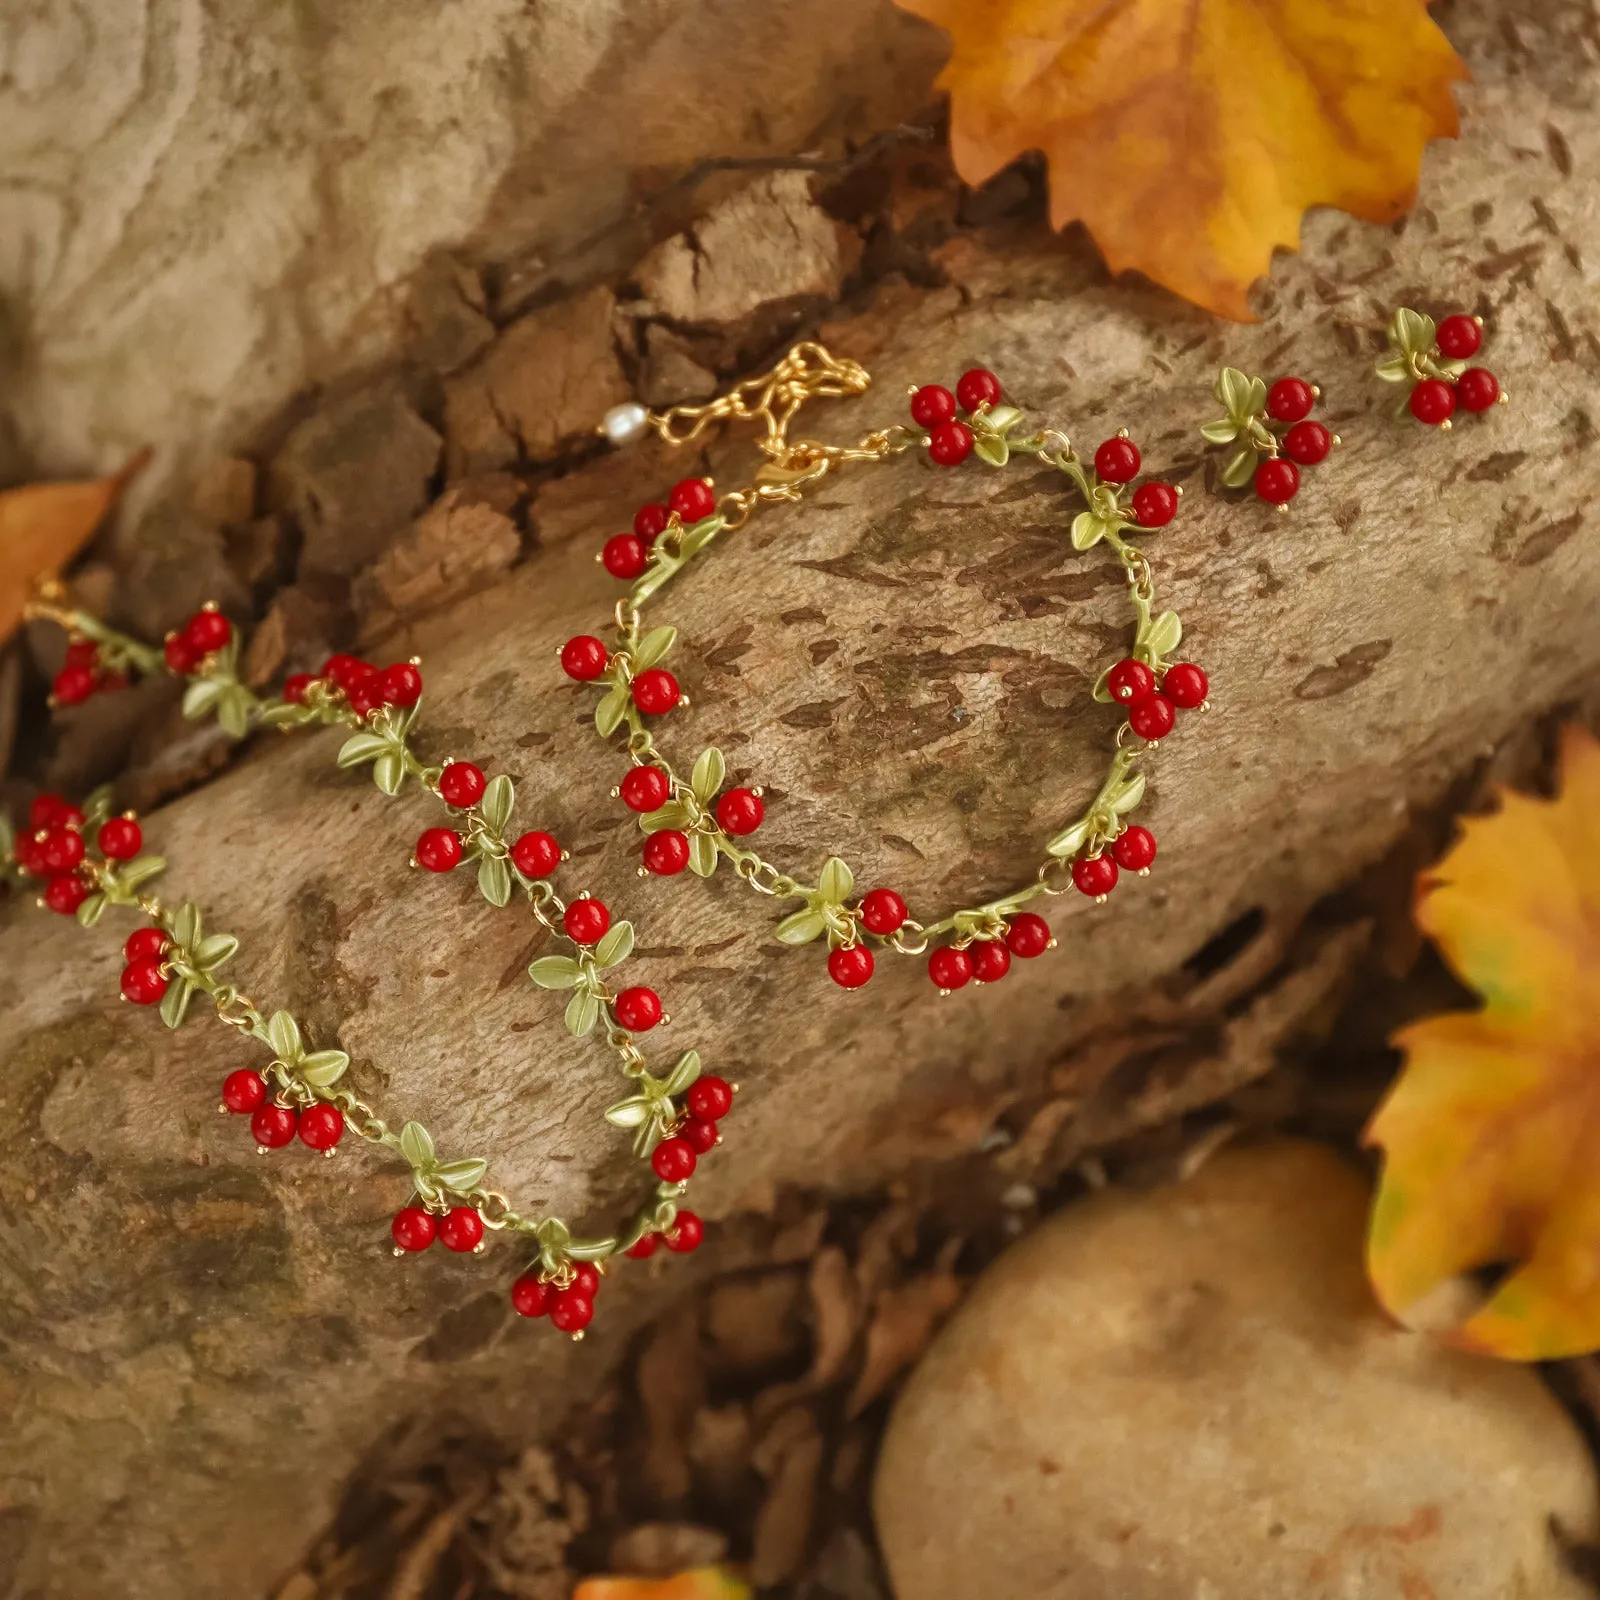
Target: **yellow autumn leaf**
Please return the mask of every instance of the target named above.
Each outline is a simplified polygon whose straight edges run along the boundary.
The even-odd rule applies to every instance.
[[[1298,248],[1301,214],[1311,206],[1332,205],[1368,221],[1390,223],[1410,207],[1426,142],[1457,133],[1452,86],[1467,70],[1427,12],[1425,0],[897,0],[898,4],[949,32],[954,49],[939,84],[950,92],[951,146],[957,170],[968,184],[980,184],[1027,150],[1041,149],[1049,160],[1052,224],[1084,221],[1113,271],[1136,269],[1191,301],[1237,320],[1253,320],[1247,297],[1251,282],[1268,270],[1274,247]]]
[[[1508,792],[1496,814],[1467,821],[1459,841],[1422,883],[1416,918],[1458,976],[1483,998],[1482,1009],[1431,1017],[1397,1035],[1405,1066],[1366,1131],[1385,1156],[1368,1241],[1368,1272],[1382,1302],[1399,1315],[1440,1284],[1481,1265],[1510,1267],[1485,1303],[1447,1337],[1461,1347],[1516,1360],[1551,1359],[1600,1348],[1600,743],[1574,727],[1563,737],[1559,796],[1554,801]]]
[[[572,1600],[750,1600],[751,1588],[723,1567],[706,1567],[687,1572],[663,1580],[617,1577],[590,1578],[579,1584]]]

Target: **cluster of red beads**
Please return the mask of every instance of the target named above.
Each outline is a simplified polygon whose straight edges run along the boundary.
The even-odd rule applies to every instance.
[[[1172,731],[1178,711],[1203,707],[1209,691],[1208,677],[1201,668],[1191,663],[1176,663],[1166,669],[1159,682],[1154,671],[1142,661],[1130,657],[1116,663],[1107,674],[1107,689],[1113,700],[1126,708],[1129,725],[1137,736],[1149,742],[1158,741]]]
[[[1253,485],[1259,497],[1273,505],[1287,505],[1301,489],[1299,467],[1315,465],[1326,459],[1333,445],[1333,436],[1326,427],[1309,416],[1317,396],[1313,384],[1293,376],[1278,379],[1269,390],[1266,405],[1267,413],[1273,420],[1289,425],[1282,439],[1283,454],[1263,460],[1256,468]]]
[[[1037,957],[1051,946],[1051,932],[1045,920],[1034,913],[1022,912],[1012,918],[1003,937],[975,940],[964,946],[942,946],[929,953],[928,976],[942,994],[966,987],[969,982],[992,983],[1004,978],[1010,969],[1013,956],[1025,959]]]
[[[672,799],[672,782],[665,769],[646,763],[632,767],[615,792],[629,809],[643,816],[657,812]],[[730,838],[752,835],[765,819],[762,789],[738,786],[726,790],[718,799],[713,811],[718,825]],[[684,870],[691,856],[688,835],[679,829],[660,829],[648,836],[641,855],[646,873],[670,877]]]
[[[982,407],[997,405],[1003,393],[998,378],[987,369],[975,368],[963,373],[954,391],[937,384],[922,385],[913,391],[910,400],[910,410],[914,423],[927,431],[927,446],[930,459],[941,466],[958,466],[970,455],[975,442],[972,428],[957,416],[958,408],[970,415]]]
[[[1120,870],[1147,873],[1156,856],[1156,840],[1149,830],[1139,825],[1130,825],[1112,841],[1109,851],[1101,850],[1074,859],[1071,870],[1074,885],[1081,893],[1102,901],[1118,883]]]
[[[100,659],[100,647],[94,640],[82,639],[69,642],[63,666],[52,681],[51,700],[56,706],[71,706],[83,703],[97,692],[113,692],[127,687],[128,679],[125,672],[103,669]]]
[[[904,899],[894,890],[879,887],[863,896],[857,908],[857,917],[862,927],[872,934],[887,938],[896,933],[907,920],[909,913]],[[844,989],[856,989],[865,985],[875,973],[875,957],[867,945],[853,939],[849,943],[833,948],[828,955],[828,972],[833,981]]]
[[[327,658],[318,674],[298,673],[286,678],[281,695],[286,702],[303,703],[311,686],[320,682],[327,688],[341,693],[352,710],[363,718],[384,704],[403,709],[416,705],[423,692],[423,681],[419,668],[412,662],[394,663],[382,669],[349,654],[337,653]]]
[[[63,915],[73,915],[92,890],[81,869],[87,853],[82,830],[86,820],[82,810],[55,793],[37,795],[30,807],[27,828],[20,833],[14,848],[14,860],[28,875],[44,882],[43,904]],[[137,856],[143,845],[142,829],[132,815],[107,819],[96,832],[96,844],[107,861],[125,861]]]
[[[479,1209],[469,1205],[450,1207],[440,1215],[422,1206],[405,1206],[393,1218],[391,1229],[396,1255],[425,1251],[437,1240],[454,1253],[469,1253],[478,1250],[484,1236],[484,1224]]]
[[[634,704],[640,712],[649,715],[661,715],[674,709],[683,698],[679,685],[671,672],[661,668],[648,668],[632,677],[630,691]],[[602,640],[583,634],[568,640],[559,653],[562,667],[567,676],[578,682],[592,682],[604,676],[610,662],[610,656]]]
[[[169,670],[178,675],[191,675],[206,658],[223,649],[232,639],[232,625],[214,606],[207,605],[191,617],[183,628],[166,634],[164,645],[164,658]]]
[[[692,524],[710,516],[716,510],[716,497],[712,483],[707,479],[691,478],[680,481],[672,489],[665,504],[649,503],[640,507],[634,517],[631,532],[614,536],[602,547],[601,560],[607,571],[618,580],[631,581],[644,571],[652,545],[676,514],[680,524]]]
[[[651,1165],[657,1177],[664,1183],[684,1183],[694,1174],[700,1157],[709,1152],[720,1140],[718,1123],[732,1109],[734,1088],[721,1077],[708,1076],[697,1079],[684,1095],[684,1116],[678,1131],[661,1141],[652,1152]]]
[[[1471,367],[1462,372],[1453,384],[1439,378],[1424,378],[1413,387],[1409,400],[1410,413],[1425,425],[1436,426],[1448,422],[1458,407],[1473,413],[1486,411],[1496,404],[1500,396],[1500,385],[1495,375],[1485,367]],[[1448,359],[1465,360],[1477,353],[1482,341],[1482,330],[1478,321],[1470,315],[1456,314],[1443,319],[1436,330],[1436,344],[1441,354]]]
[[[565,1283],[546,1280],[533,1271],[523,1275],[512,1286],[511,1299],[514,1310],[521,1316],[532,1318],[548,1316],[553,1326],[563,1332],[578,1336],[593,1320],[596,1298],[602,1280],[599,1270],[590,1263],[575,1263],[569,1267]]]
[[[1097,477],[1103,482],[1121,486],[1130,483],[1141,471],[1142,457],[1137,446],[1124,434],[1120,433],[1101,443],[1094,453],[1093,464]],[[1178,509],[1179,493],[1175,486],[1153,479],[1140,487],[1131,497],[1130,508],[1138,525],[1148,528],[1162,528],[1172,521]]]
[[[510,861],[524,877],[536,880],[548,878],[562,860],[562,849],[554,837],[544,831],[532,830],[521,835],[510,845]],[[477,804],[488,786],[483,770],[472,762],[452,761],[442,767],[438,781],[438,794],[451,809],[466,810]],[[423,831],[414,848],[414,863],[430,872],[443,873],[451,870],[463,860],[464,848],[461,835],[451,828],[435,827]]]

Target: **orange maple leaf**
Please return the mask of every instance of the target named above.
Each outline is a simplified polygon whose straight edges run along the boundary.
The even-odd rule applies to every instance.
[[[608,1577],[592,1578],[580,1583],[573,1600],[750,1600],[751,1588],[722,1567],[708,1567],[685,1572],[666,1579]]]
[[[1546,1360],[1600,1348],[1600,841],[1600,743],[1574,727],[1563,736],[1560,795],[1553,801],[1508,792],[1494,815],[1468,820],[1453,850],[1422,880],[1416,918],[1456,973],[1484,998],[1481,1010],[1429,1017],[1397,1035],[1406,1065],[1366,1131],[1385,1157],[1368,1240],[1368,1272],[1383,1304],[1400,1315],[1436,1286],[1479,1266],[1511,1266],[1483,1306],[1446,1337],[1464,1348],[1517,1360]]]
[[[899,5],[948,31],[954,50],[939,83],[951,95],[951,151],[962,179],[979,185],[1028,149],[1042,149],[1049,161],[1053,225],[1084,220],[1113,271],[1136,269],[1187,299],[1236,320],[1254,320],[1247,299],[1250,283],[1269,269],[1274,247],[1298,248],[1301,216],[1308,207],[1331,204],[1369,222],[1391,222],[1411,207],[1423,149],[1431,138],[1456,135],[1459,123],[1450,85],[1467,70],[1427,12],[1426,0],[896,0]]]

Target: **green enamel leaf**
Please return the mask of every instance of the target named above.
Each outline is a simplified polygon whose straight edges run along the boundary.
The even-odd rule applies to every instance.
[[[404,757],[399,751],[390,749],[378,756],[373,765],[373,781],[380,791],[388,795],[396,795],[403,785],[406,774]]]
[[[1409,381],[1412,375],[1405,355],[1390,355],[1378,361],[1374,369],[1375,373],[1382,381],[1394,383]]]
[[[654,1104],[648,1098],[640,1096],[620,1101],[607,1109],[603,1114],[607,1122],[619,1128],[637,1128],[654,1114]]]
[[[986,409],[975,419],[974,426],[977,430],[1005,434],[1021,420],[1024,414],[1021,409],[1011,405],[1001,404]]]
[[[308,1053],[297,1065],[298,1075],[306,1082],[314,1087],[323,1088],[330,1086],[340,1078],[348,1068],[350,1058],[344,1051],[330,1049]]]
[[[709,804],[722,786],[725,776],[725,761],[719,749],[712,747],[703,751],[697,759],[691,774],[690,786],[697,800],[703,805]]]
[[[351,735],[342,746],[336,759],[338,769],[345,770],[376,759],[392,748],[388,740],[374,733],[363,731]]]
[[[502,774],[490,780],[479,804],[480,815],[491,831],[498,835],[504,832],[512,817],[515,798],[514,787],[510,778]]]
[[[813,941],[825,931],[827,924],[824,915],[820,912],[807,908],[789,915],[780,921],[775,930],[775,937],[781,942],[791,945],[802,945]]]
[[[166,867],[165,859],[158,856],[140,856],[117,871],[116,879],[120,888],[130,891],[164,871]]]
[[[164,1023],[171,1029],[179,1028],[185,1018],[194,990],[193,984],[187,979],[180,976],[173,976],[159,1005],[159,1013]]]
[[[482,1158],[460,1158],[435,1165],[428,1174],[432,1181],[459,1194],[468,1193],[478,1185],[487,1171],[487,1161]]]
[[[594,955],[595,964],[602,970],[613,968],[627,959],[634,946],[634,932],[631,922],[624,920],[613,925],[595,946]]]
[[[1068,828],[1049,841],[1046,848],[1051,856],[1062,859],[1075,855],[1088,838],[1093,826],[1091,818],[1086,817]]]
[[[232,737],[242,738],[249,730],[256,698],[241,686],[234,684],[224,690],[217,703],[217,718],[219,726]]]
[[[1219,445],[1231,442],[1238,436],[1240,426],[1230,419],[1220,419],[1203,425],[1200,430],[1204,438],[1211,444]]]
[[[114,800],[113,787],[108,784],[98,786],[85,798],[82,809],[86,815],[82,831],[86,834],[96,828],[111,815]]]
[[[203,971],[209,971],[229,960],[238,951],[239,943],[234,936],[226,934],[216,934],[203,939],[192,952],[192,965]]]
[[[672,626],[662,626],[647,631],[640,639],[632,654],[635,670],[642,671],[656,664],[666,656],[674,645],[678,631]]]
[[[708,877],[715,873],[718,861],[718,850],[716,840],[713,836],[698,832],[691,836],[690,845],[690,868],[697,876]]]
[[[622,724],[629,701],[629,686],[619,683],[612,687],[596,706],[594,720],[597,732],[603,737],[609,737]]]
[[[85,927],[93,927],[98,923],[108,903],[105,894],[92,894],[79,905],[76,915],[81,925]]]
[[[287,727],[300,726],[316,721],[318,716],[314,709],[303,704],[292,702],[275,702],[261,707],[259,718],[263,724]]]
[[[1112,810],[1118,814],[1125,814],[1134,810],[1141,802],[1145,791],[1146,781],[1144,773],[1135,773],[1117,791],[1111,801]]]
[[[597,997],[585,987],[576,991],[569,1002],[565,1014],[565,1024],[571,1034],[578,1037],[586,1036],[594,1026],[599,1014],[600,1003]]]
[[[701,1076],[701,1059],[697,1050],[688,1050],[681,1056],[662,1086],[662,1092],[670,1097],[680,1094]]]
[[[997,468],[1005,466],[1009,460],[1010,448],[1005,438],[978,432],[974,438],[973,453],[986,463]]]
[[[641,829],[648,833],[670,829],[687,830],[695,819],[691,817],[682,802],[674,800],[668,802],[656,811],[640,816],[639,823]]]
[[[413,1168],[425,1170],[433,1166],[435,1159],[435,1145],[432,1137],[424,1126],[409,1120],[402,1128],[399,1138],[401,1154]]]
[[[481,859],[478,874],[478,888],[488,902],[498,907],[506,905],[510,899],[512,884],[510,868],[503,857],[486,855]]]
[[[1092,690],[1092,698],[1096,701],[1102,703],[1112,703],[1112,697],[1108,685],[1108,678],[1113,666],[1109,666],[1098,675]]]
[[[1108,525],[1102,518],[1090,511],[1083,511],[1076,516],[1071,525],[1070,538],[1074,548],[1081,551],[1091,548],[1103,538],[1108,530]]]
[[[267,1042],[277,1058],[288,1064],[298,1060],[303,1053],[303,1040],[298,1024],[291,1014],[283,1010],[277,1010],[268,1020],[265,1026]]]
[[[1400,351],[1407,354],[1422,355],[1432,350],[1436,336],[1436,328],[1433,319],[1404,307],[1396,309],[1390,325],[1389,336]]]
[[[191,948],[198,943],[202,933],[202,918],[198,906],[191,902],[182,905],[172,921],[170,932],[175,943],[186,948]]]
[[[1155,660],[1164,657],[1176,650],[1182,638],[1182,628],[1177,613],[1169,610],[1153,620],[1146,629],[1141,629],[1138,642]]]
[[[848,898],[854,888],[854,875],[848,864],[838,856],[831,856],[825,862],[819,876],[817,893],[820,900],[826,905],[839,906]]]
[[[564,989],[574,987],[583,975],[583,969],[576,960],[565,956],[553,955],[537,959],[529,966],[529,976],[538,986],[548,989]]]
[[[203,679],[192,682],[186,690],[182,702],[182,714],[187,719],[197,719],[209,713],[221,698],[225,685],[214,679]]]
[[[1257,465],[1257,453],[1254,448],[1244,447],[1233,454],[1224,465],[1220,474],[1220,480],[1224,485],[1234,488],[1241,487],[1251,481]]]

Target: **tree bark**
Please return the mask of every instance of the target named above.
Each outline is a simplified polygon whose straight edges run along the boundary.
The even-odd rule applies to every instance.
[[[499,589],[400,642],[426,650],[425,754],[469,757],[518,780],[518,825],[547,827],[573,849],[559,886],[595,891],[640,932],[628,977],[659,989],[674,1020],[647,1041],[656,1064],[689,1046],[745,1088],[693,1201],[712,1220],[769,1210],[778,1191],[859,1192],[927,1159],[971,1157],[996,1105],[1055,1095],[1036,1153],[1081,1149],[1266,1069],[1275,1044],[1337,984],[1349,940],[1284,945],[1304,909],[1372,862],[1493,743],[1592,680],[1600,659],[1600,558],[1586,536],[1600,470],[1581,380],[1600,365],[1593,295],[1600,217],[1576,173],[1600,171],[1600,115],[1581,51],[1594,26],[1577,2],[1507,15],[1484,0],[1448,18],[1475,71],[1463,142],[1430,153],[1418,212],[1393,230],[1312,218],[1304,257],[1279,265],[1260,328],[1229,329],[1150,290],[1107,283],[1084,249],[1026,229],[963,236],[943,252],[946,289],[890,288],[824,336],[878,375],[869,396],[806,416],[806,430],[838,441],[901,417],[906,384],[991,364],[1019,403],[1088,446],[1127,424],[1151,467],[1189,489],[1177,521],[1144,543],[1193,656],[1211,670],[1213,707],[1153,752],[1146,819],[1162,842],[1156,870],[1099,907],[1072,897],[1047,906],[1061,947],[993,987],[938,1002],[919,963],[886,958],[864,992],[835,991],[819,950],[774,944],[775,908],[733,877],[637,881],[638,829],[606,793],[624,769],[587,723],[594,696],[563,681],[552,654],[570,633],[601,630],[615,590],[552,511],[543,551]],[[717,1229],[702,1256],[617,1273],[582,1346],[512,1317],[506,1293],[524,1258],[498,1241],[486,1257],[391,1259],[386,1222],[410,1187],[405,1172],[357,1147],[326,1164],[298,1147],[258,1160],[242,1127],[211,1112],[222,1075],[258,1057],[201,1010],[175,1035],[115,999],[121,933],[18,912],[0,935],[0,1318],[5,1431],[0,1550],[14,1596],[236,1597],[266,1592],[364,1455],[433,1429],[521,1439],[550,1428],[654,1308],[740,1248],[741,1223]],[[1087,689],[1130,640],[1121,569],[1103,549],[1073,554],[1063,482],[1025,463],[948,472],[905,459],[831,478],[802,508],[766,511],[695,563],[650,613],[682,630],[673,661],[694,706],[664,720],[661,742],[678,757],[714,742],[769,795],[762,854],[805,877],[833,852],[922,909],[970,902],[1031,878],[1047,835],[1075,815],[1103,775],[1112,716]],[[607,1050],[565,1036],[559,1002],[525,977],[544,941],[526,914],[489,908],[464,881],[408,873],[411,842],[437,815],[333,768],[336,735],[259,740],[226,777],[146,820],[151,843],[172,862],[163,899],[194,898],[242,943],[236,978],[263,1009],[284,1005],[353,1056],[356,1084],[392,1123],[416,1116],[454,1153],[481,1153],[518,1205],[602,1229],[644,1193],[639,1167],[599,1113],[621,1091]],[[1220,363],[1316,378],[1346,447],[1306,477],[1291,516],[1209,490],[1197,435]],[[1388,306],[1482,310],[1511,405],[1441,436],[1389,420],[1396,393],[1370,375]],[[650,451],[583,469],[592,527],[621,528],[639,497],[700,463]],[[1253,910],[1266,931],[1210,980],[1184,964]],[[1158,1082],[1107,1039],[1192,1040],[1183,1070]],[[749,462],[730,441],[705,462],[731,488]]]

